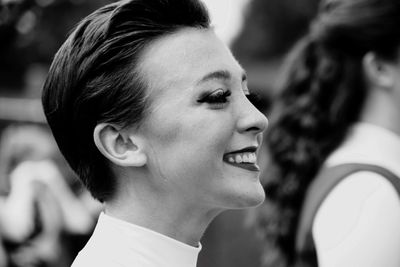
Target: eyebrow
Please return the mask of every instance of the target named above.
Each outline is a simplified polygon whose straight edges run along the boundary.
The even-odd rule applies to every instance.
[[[199,80],[198,84],[206,82],[210,80],[230,80],[232,77],[231,73],[229,71],[225,70],[219,70],[207,74]],[[245,71],[243,69],[242,74],[242,82],[247,80],[247,75]]]

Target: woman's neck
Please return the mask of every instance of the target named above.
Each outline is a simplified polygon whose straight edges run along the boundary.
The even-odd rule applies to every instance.
[[[191,201],[184,199],[176,193],[157,191],[150,187],[136,182],[135,185],[130,184],[128,189],[126,185],[124,190],[119,192],[118,196],[111,200],[105,202],[105,212],[109,215],[134,224],[147,228],[165,235],[192,246],[197,247],[204,232],[209,224],[222,210],[215,210],[198,207],[195,202],[191,206]]]
[[[370,123],[387,129],[395,133],[400,136],[400,106],[397,99],[393,96],[391,92],[377,89],[370,91],[365,103],[360,117],[360,121]]]

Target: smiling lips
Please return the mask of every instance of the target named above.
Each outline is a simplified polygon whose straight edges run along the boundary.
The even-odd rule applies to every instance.
[[[236,151],[225,154],[223,158],[224,162],[231,165],[245,169],[251,171],[258,171],[260,170],[257,164],[256,163],[257,159],[256,154],[257,147],[249,147],[241,150]]]

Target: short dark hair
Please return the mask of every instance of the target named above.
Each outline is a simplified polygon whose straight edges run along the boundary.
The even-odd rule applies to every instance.
[[[61,47],[55,56],[43,89],[42,98],[45,115],[59,147],[65,158],[84,184],[95,198],[101,201],[109,199],[114,191],[115,183],[110,164],[98,150],[94,143],[93,136],[93,131],[96,125],[103,122],[111,123],[121,128],[138,124],[143,118],[148,105],[146,90],[147,84],[139,74],[137,64],[143,50],[156,39],[187,27],[204,28],[210,28],[210,21],[208,13],[203,4],[197,0],[131,0],[118,2],[102,7],[82,20]]]

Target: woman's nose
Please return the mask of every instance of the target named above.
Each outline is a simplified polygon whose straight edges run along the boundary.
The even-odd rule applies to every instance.
[[[246,98],[246,99],[243,104],[244,105],[240,113],[240,117],[238,121],[238,128],[240,132],[252,132],[257,134],[266,130],[268,124],[268,120],[266,116],[260,111]]]

